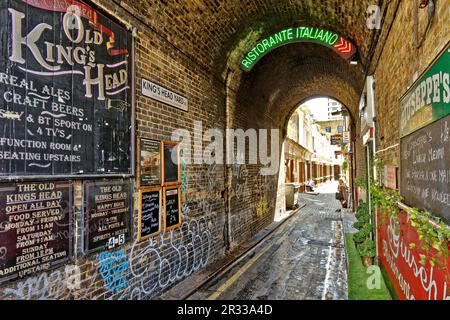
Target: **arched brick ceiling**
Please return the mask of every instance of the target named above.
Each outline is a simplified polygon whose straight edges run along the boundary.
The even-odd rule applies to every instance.
[[[359,96],[361,92],[364,76],[361,67],[351,65],[340,57],[330,49],[317,44],[296,43],[287,45],[273,51],[262,59],[259,62],[251,72],[243,74],[240,80],[240,84],[237,94],[237,103],[239,107],[236,112],[244,112],[248,120],[245,125],[249,127],[266,127],[270,125],[283,128],[291,113],[299,104],[312,97],[327,96],[334,98],[347,106],[353,117],[358,114]]]
[[[139,17],[186,54],[192,57],[202,64],[212,69],[218,75],[223,75],[223,71],[231,53],[237,51],[237,55],[241,56],[260,38],[286,27],[302,25],[307,25],[326,28],[338,33],[352,40],[357,45],[362,59],[366,58],[370,42],[370,31],[366,26],[366,9],[373,1],[363,0],[211,0],[113,0]],[[251,31],[256,33],[256,38],[243,42]]]

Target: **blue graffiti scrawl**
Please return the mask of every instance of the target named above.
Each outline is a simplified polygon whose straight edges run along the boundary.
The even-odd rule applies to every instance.
[[[103,252],[99,254],[98,259],[100,265],[99,270],[100,276],[105,282],[107,288],[110,292],[115,293],[119,292],[127,287],[127,271],[129,267],[129,263],[125,254],[124,250],[113,253],[109,252]]]

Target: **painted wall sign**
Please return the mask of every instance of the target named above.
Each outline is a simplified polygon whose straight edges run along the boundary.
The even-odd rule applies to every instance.
[[[345,131],[344,133],[343,131],[343,143],[346,144],[350,143],[350,133],[349,131]]]
[[[330,139],[331,145],[342,145],[343,143],[343,136],[339,134],[340,135],[332,135]]]
[[[398,188],[397,177],[397,167],[392,165],[385,165],[382,171],[382,177],[383,185],[388,188],[394,190]]]
[[[385,268],[399,298],[403,300],[446,300],[450,299],[450,282],[448,282],[448,271],[441,270],[437,267],[431,267],[428,262],[424,267],[420,263],[420,254],[427,254],[423,251],[418,249],[410,249],[410,244],[415,243],[417,248],[419,241],[417,232],[408,222],[406,213],[400,214],[398,219],[394,217],[390,218],[386,215],[382,215],[378,211],[378,253],[381,263]],[[450,257],[446,263],[450,264]]]
[[[159,234],[161,227],[161,188],[159,187],[153,188],[143,189],[139,191],[139,202],[140,206],[139,210],[138,227],[138,241],[144,240],[155,234]]]
[[[131,174],[132,102],[132,63],[131,59],[132,37],[128,31],[81,1],[52,1],[12,0],[0,2],[0,15],[1,19],[0,34],[3,44],[0,48],[0,153],[0,178],[7,176],[63,176],[107,174]]]
[[[256,44],[244,57],[241,62],[241,68],[245,71],[250,71],[257,62],[264,56],[271,51],[286,44],[297,42],[314,42],[330,48],[345,59],[350,59],[356,52],[356,47],[353,43],[339,35],[331,31],[320,28],[301,26],[302,27],[284,29],[276,33],[265,38]]]
[[[0,283],[5,281],[16,280],[42,271],[46,271],[53,267],[67,262],[72,256],[74,231],[73,226],[74,217],[73,210],[73,187],[71,182],[41,182],[39,183],[12,183],[0,185]]]
[[[401,100],[400,104],[401,108],[400,129],[401,137],[405,136],[449,114],[450,114],[450,41],[445,48],[432,64],[420,77],[407,92]]]
[[[130,226],[132,207],[131,201],[132,185],[130,180],[122,181],[87,182],[84,186],[85,208],[84,212],[85,226],[85,246],[87,251],[93,251],[99,249],[112,249],[124,244],[129,240],[130,234]]]
[[[406,204],[417,208],[430,210],[433,214],[440,216],[448,223],[450,223],[450,115],[442,119],[417,131],[410,135],[401,139],[401,192],[405,199]]]
[[[181,211],[181,202],[180,191],[179,187],[170,187],[168,188],[164,188],[164,231],[168,231],[176,228],[180,226],[182,222]]]
[[[180,184],[180,148],[178,143],[172,142],[163,142],[163,185],[165,186],[172,185],[176,185]]]
[[[146,79],[142,78],[141,85],[141,89],[142,95],[161,102],[166,104],[177,108],[184,111],[188,111],[188,100],[184,97],[172,91],[150,81]]]
[[[139,147],[139,177],[140,185],[142,186],[161,185],[162,164],[161,157],[161,142],[153,140],[145,139],[141,138],[138,145]]]

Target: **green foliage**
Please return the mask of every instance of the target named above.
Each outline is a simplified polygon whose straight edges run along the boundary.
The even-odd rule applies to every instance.
[[[371,257],[371,258],[375,257],[375,249],[376,251],[375,242],[371,239],[366,239],[363,243],[358,246],[358,251],[360,256],[363,257]]]
[[[389,300],[390,298],[383,276],[381,279],[380,289],[369,289],[367,283],[371,274],[367,272],[367,269],[363,264],[358,252],[352,239],[352,234],[345,234],[345,242],[348,260],[348,296],[349,300]]]
[[[370,237],[370,233],[371,233],[373,229],[372,225],[367,223],[357,232],[354,235],[354,239],[355,243],[359,244],[365,241]]]
[[[342,165],[342,170],[343,172],[347,172],[349,165],[348,166],[348,162],[349,161],[345,160]]]
[[[410,250],[419,250],[420,264],[425,266],[428,261],[431,267],[437,266],[440,270],[447,269],[447,260],[450,255],[449,245],[450,233],[449,227],[443,222],[441,218],[433,216],[428,210],[421,211],[416,208],[410,208],[407,213],[411,226],[415,228],[418,234],[419,244],[410,243]],[[370,187],[372,198],[374,205],[380,208],[383,215],[393,216],[397,217],[401,211],[397,203],[404,201],[398,192],[386,189],[373,183]]]
[[[364,189],[366,189],[367,185],[367,181],[365,179],[361,178],[357,178],[356,181],[357,188],[358,187]]]

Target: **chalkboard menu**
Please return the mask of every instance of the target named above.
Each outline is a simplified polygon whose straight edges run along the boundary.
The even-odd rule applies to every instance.
[[[138,229],[138,240],[144,240],[154,234],[159,233],[160,229],[161,196],[161,192],[160,188],[153,188],[155,189],[140,190],[139,195],[140,208],[139,212]]]
[[[140,160],[139,164],[140,176],[140,185],[142,186],[161,185],[161,143],[158,141],[140,138],[139,147]]]
[[[85,207],[85,236],[86,250],[93,251],[97,249],[111,249],[125,244],[128,240],[130,235],[131,201],[132,184],[129,180],[125,181],[119,181],[94,182],[86,183],[84,187]]]
[[[450,224],[450,115],[431,124],[401,139],[401,192],[405,199],[406,204],[422,209],[426,209],[438,216],[443,217],[446,222]]]
[[[177,143],[169,142],[163,142],[163,163],[164,167],[163,176],[163,184],[167,186],[168,185],[175,185],[180,183],[180,170],[179,166],[180,162],[179,151],[179,146]],[[176,162],[173,160],[176,159]]]
[[[0,283],[7,281],[19,279],[42,271],[46,271],[55,266],[65,263],[72,256],[73,240],[73,187],[71,182],[45,182],[40,183],[9,183],[0,185]]]
[[[132,118],[132,35],[123,27],[98,12],[82,1],[15,1],[0,1],[0,37],[1,41],[0,54],[0,179],[12,176],[79,176],[131,174]]]
[[[165,211],[164,220],[164,230],[167,231],[176,228],[181,225],[181,216],[180,195],[180,191],[178,187],[176,188],[164,188],[164,213]]]

